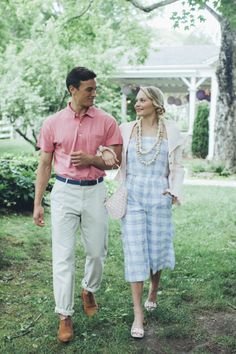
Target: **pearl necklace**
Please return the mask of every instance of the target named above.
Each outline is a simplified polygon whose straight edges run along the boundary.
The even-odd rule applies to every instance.
[[[156,139],[154,143],[149,149],[145,150],[142,147],[142,125],[141,123],[142,119],[141,119],[137,122],[136,139],[136,153],[138,158],[141,163],[147,166],[152,164],[157,158],[160,152],[161,144],[163,136],[163,123],[161,119],[159,119],[157,132]],[[144,160],[141,155],[145,155],[149,153],[153,150],[155,149],[156,147],[156,151],[151,160]]]

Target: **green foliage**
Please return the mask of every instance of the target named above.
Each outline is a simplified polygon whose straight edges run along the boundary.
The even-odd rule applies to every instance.
[[[213,174],[215,178],[216,177],[218,176],[223,177],[228,177],[231,175],[233,176],[231,172],[228,170],[221,164],[217,162],[210,161],[204,160],[200,160],[200,159],[196,161],[193,160],[189,168],[193,174],[206,173]]]
[[[136,120],[137,117],[136,112],[134,108],[134,107],[136,100],[136,93],[132,92],[128,97],[127,102],[127,120],[130,121]]]
[[[120,124],[122,120],[121,113],[121,92],[120,87],[112,83],[107,80],[104,80],[102,85],[98,83],[98,87],[96,99],[96,106],[97,106],[112,115],[117,121]]]
[[[175,11],[173,12],[171,18],[173,20],[174,24],[174,28],[178,28],[181,24],[183,26],[185,30],[189,30],[195,26],[195,24],[196,20],[200,22],[204,22],[205,20],[204,16],[201,14],[201,10],[205,8],[204,7],[205,1],[194,1],[188,0],[190,1],[184,1],[182,2],[183,6],[183,8],[181,12]],[[198,16],[195,16],[197,12]]]
[[[0,164],[0,209],[8,211],[14,210],[21,211],[32,211],[33,207],[34,195],[34,187],[36,174],[36,170],[38,165],[38,157],[36,156],[25,155],[15,157],[15,155],[7,154],[1,155]],[[52,186],[52,182],[50,182],[47,190],[50,190]]]
[[[4,14],[6,9],[9,16],[2,16],[3,21],[0,27],[0,35],[3,40],[0,50],[0,73],[1,77],[0,90],[0,103],[2,116],[10,121],[15,129],[19,129],[23,135],[30,138],[32,144],[35,144],[38,131],[44,118],[65,106],[68,96],[66,92],[65,79],[67,72],[76,65],[91,67],[98,75],[98,84],[104,87],[104,92],[98,99],[98,104],[116,117],[119,117],[118,104],[120,97],[119,89],[113,86],[108,78],[115,70],[115,66],[120,59],[132,47],[132,55],[135,60],[143,61],[146,56],[150,37],[150,30],[143,28],[140,19],[142,15],[135,10],[124,0],[109,1],[95,0],[88,3],[86,0],[61,0],[60,2],[39,0],[28,2],[18,0],[14,3],[4,0],[0,4],[0,14]]]
[[[192,166],[191,167],[192,172],[196,174],[201,173],[211,173],[215,175],[218,175],[222,177],[226,177],[230,176],[230,172],[227,170],[226,170],[224,166],[218,163],[206,161],[207,160],[200,160],[195,163],[193,162]]]
[[[209,112],[209,108],[208,104],[200,104],[198,107],[197,114],[194,123],[192,141],[192,152],[193,156],[204,158],[207,156],[208,152],[208,148],[209,128],[208,120]]]
[[[218,14],[229,21],[234,28],[236,25],[236,4],[234,0],[221,0],[223,1],[218,0],[214,1],[194,0],[189,0],[187,1],[182,1],[183,9],[180,11],[173,11],[171,18],[174,23],[174,27],[177,28],[183,26],[185,30],[189,30],[196,25],[196,22],[205,22],[206,20],[201,10],[204,10],[206,7],[206,5],[210,7],[215,14]]]
[[[107,195],[110,196],[116,191],[119,185],[119,182],[114,180],[111,180],[106,178],[105,181],[106,186],[107,190]]]
[[[223,15],[225,17],[228,19],[232,27],[236,28],[236,4],[235,0],[220,0],[222,1],[217,1],[218,5],[218,9]]]

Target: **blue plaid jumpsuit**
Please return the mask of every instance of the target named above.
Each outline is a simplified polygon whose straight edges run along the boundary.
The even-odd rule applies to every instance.
[[[168,164],[168,143],[166,139],[162,139],[160,152],[155,162],[147,166],[141,163],[138,159],[136,153],[136,146],[135,139],[131,137],[127,153],[127,171],[126,182],[128,193],[127,210],[125,215],[122,219],[122,236],[125,266],[125,279],[130,282],[144,281],[149,278],[151,269],[154,275],[158,271],[165,268],[173,269],[175,262],[173,243],[172,204],[172,199],[170,195],[163,195],[163,193],[168,187],[168,175],[169,171]],[[154,142],[155,137],[142,137],[142,146],[146,150],[152,146]],[[150,160],[155,152],[154,148],[149,154],[143,156],[147,161]]]

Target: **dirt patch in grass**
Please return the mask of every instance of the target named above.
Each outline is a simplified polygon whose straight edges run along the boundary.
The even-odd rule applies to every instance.
[[[206,332],[206,342],[198,346],[202,348],[208,351],[206,352],[217,354],[236,354],[236,309],[231,312],[221,312],[209,313],[199,316],[198,319],[199,326]]]
[[[0,270],[3,270],[12,267],[17,264],[21,264],[24,259],[25,262],[31,260],[39,262],[43,262],[45,259],[44,250],[48,247],[49,241],[44,239],[34,239],[29,237],[25,239],[18,239],[12,235],[8,234],[1,238],[1,243],[2,249],[0,249]]]
[[[231,311],[233,312],[223,312],[209,313],[202,315],[198,318],[199,324],[209,335],[221,335],[234,336],[236,339],[236,310]]]
[[[157,333],[159,328],[152,326],[150,323],[145,329],[145,335],[144,339],[140,340],[135,340],[135,346],[137,350],[137,353],[154,354],[167,354],[182,353],[180,354],[188,353],[192,349],[193,345],[191,339],[184,339],[180,338],[176,339],[172,338],[165,339],[163,338],[159,338]]]
[[[0,270],[2,269],[6,269],[11,266],[11,262],[8,260],[4,258],[4,254],[2,250],[0,250]]]
[[[223,354],[236,354],[236,311],[234,310],[231,312],[211,312],[202,314],[196,318],[197,324],[197,333],[201,333],[201,340],[195,338],[198,336],[189,336],[186,338],[163,338],[158,336],[158,325],[150,323],[145,327],[145,337],[141,340],[134,340],[137,353],[154,354]]]

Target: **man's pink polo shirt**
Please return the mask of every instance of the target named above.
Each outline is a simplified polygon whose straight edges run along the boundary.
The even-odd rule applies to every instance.
[[[104,111],[94,107],[90,107],[84,115],[80,116],[73,111],[69,102],[67,107],[51,116],[45,120],[41,129],[37,144],[43,152],[53,152],[54,160],[54,169],[56,174],[64,177],[78,180],[83,179],[89,180],[98,178],[105,175],[105,172],[93,166],[85,167],[74,167],[71,163],[70,154],[75,151],[81,150],[89,154],[96,155],[97,150],[100,145],[106,146],[122,144],[122,137],[117,123],[115,119]]]

